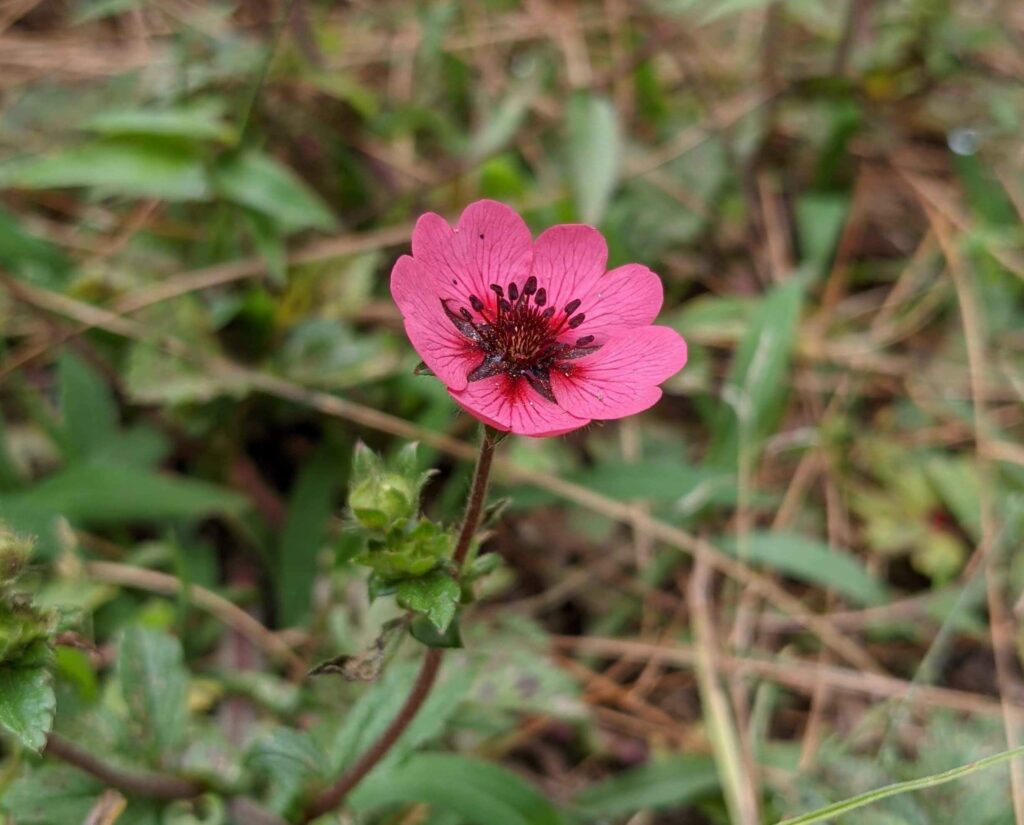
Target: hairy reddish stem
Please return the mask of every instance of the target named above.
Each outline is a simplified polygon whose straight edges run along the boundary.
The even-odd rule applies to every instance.
[[[169,774],[154,772],[131,771],[106,763],[90,752],[52,732],[48,737],[44,753],[57,758],[100,780],[108,786],[130,795],[162,800],[188,799],[200,795],[205,789],[202,783]]]
[[[399,712],[385,731],[363,755],[329,787],[316,796],[304,812],[301,821],[307,823],[338,807],[346,797],[387,754],[419,712],[429,695],[437,679],[444,653],[442,648],[429,648],[411,690]],[[483,513],[493,456],[500,434],[485,426],[462,523],[452,557],[457,576],[460,576]]]

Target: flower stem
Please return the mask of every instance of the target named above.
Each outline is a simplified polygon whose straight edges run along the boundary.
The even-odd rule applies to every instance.
[[[399,712],[385,731],[363,755],[329,787],[316,796],[305,810],[300,821],[307,823],[338,807],[346,797],[387,754],[416,716],[428,697],[437,679],[444,653],[442,648],[429,648],[411,690]],[[482,516],[488,485],[493,456],[500,434],[489,428],[485,428],[481,440],[481,444],[461,526],[452,557],[456,578],[460,576]]]
[[[457,577],[461,575],[472,541],[478,529],[486,497],[494,451],[501,434],[488,427],[484,427],[481,443],[462,523],[452,559]]]

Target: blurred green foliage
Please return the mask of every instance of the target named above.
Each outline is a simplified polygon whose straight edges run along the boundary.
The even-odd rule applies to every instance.
[[[0,22],[0,692],[0,806],[18,825],[83,823],[98,810],[103,783],[39,754],[51,729],[121,767],[187,776],[209,790],[195,799],[163,803],[128,795],[115,825],[248,825],[232,805],[242,797],[291,822],[309,797],[353,763],[396,714],[413,680],[415,646],[387,635],[412,610],[416,638],[453,647],[426,709],[347,803],[357,822],[496,823],[727,822],[721,784],[689,665],[644,659],[642,643],[695,653],[683,587],[691,562],[612,505],[700,537],[833,621],[895,679],[953,689],[975,712],[936,710],[916,693],[813,687],[820,662],[854,682],[872,677],[826,657],[821,640],[727,580],[713,590],[722,649],[731,659],[772,658],[806,678],[782,685],[748,676],[730,681],[745,746],[760,765],[761,818],[767,823],[887,783],[938,772],[1005,748],[983,576],[988,564],[1008,609],[1024,586],[1019,550],[1024,386],[1024,174],[1020,162],[1024,23],[1013,4],[780,0],[589,2],[156,4],[73,2],[22,4]],[[662,275],[667,299],[660,320],[687,336],[691,362],[644,417],[545,441],[510,439],[500,446],[505,462],[605,497],[584,507],[576,488],[498,480],[485,547],[457,582],[445,564],[471,468],[437,447],[436,434],[471,441],[475,425],[417,365],[387,291],[388,273],[422,211],[452,217],[479,196],[511,202],[537,232],[554,222],[594,222],[609,240],[611,266],[639,260]],[[1007,775],[999,769],[859,811],[864,823],[1012,822]],[[636,654],[573,652],[574,636],[612,636]],[[308,679],[278,653],[282,644],[298,661],[352,664]],[[455,619],[471,588],[483,604]],[[417,453],[395,432],[427,435]]]

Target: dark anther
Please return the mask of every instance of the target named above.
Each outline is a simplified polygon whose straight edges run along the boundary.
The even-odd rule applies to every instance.
[[[467,321],[464,317],[451,310],[448,305],[449,301],[443,298],[441,302],[443,310],[451,322],[462,335],[471,341],[478,343],[482,343],[482,339],[479,331],[471,321]]]
[[[524,373],[525,379],[535,391],[551,403],[557,404],[557,401],[552,390],[549,373],[549,370],[545,368],[536,368]]]
[[[536,277],[531,275],[527,280],[523,288],[523,293],[528,296],[534,294],[537,290],[537,281]]]
[[[480,298],[474,295],[472,295],[469,300],[472,307],[474,311],[479,312],[483,311],[484,305]]]
[[[574,299],[566,305],[564,310],[567,315],[572,315],[575,311],[581,304],[581,299]]]
[[[570,328],[576,328],[584,322],[585,318],[585,314],[581,313],[569,319],[568,326]]]
[[[585,346],[593,342],[595,336],[591,335],[587,335],[580,338],[576,340],[576,346]]]
[[[555,313],[555,307],[548,307],[542,314],[543,319],[548,319],[552,318]]]
[[[460,314],[464,319],[468,321],[472,321],[472,314],[464,307],[460,307]]]
[[[508,296],[510,301],[514,302],[518,299],[519,295],[518,287],[514,281],[508,287]]]
[[[498,297],[504,297],[504,291],[500,285],[496,284],[491,284],[490,289],[495,292]]]
[[[507,312],[511,312],[511,304],[503,298],[499,300],[499,305],[502,311]]]
[[[484,233],[480,233],[479,236],[480,239],[483,240],[485,236]]]
[[[493,376],[501,372],[503,365],[503,360],[501,355],[486,355],[479,365],[472,370],[467,376],[467,380],[471,382],[485,379]]]
[[[540,307],[545,306],[547,297],[545,288],[540,288],[537,292],[534,301],[537,306]]]

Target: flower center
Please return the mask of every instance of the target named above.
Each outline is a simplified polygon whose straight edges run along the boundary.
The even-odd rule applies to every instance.
[[[523,378],[540,394],[552,403],[557,403],[551,387],[550,371],[564,362],[585,356],[598,350],[592,335],[577,338],[574,343],[560,341],[559,336],[580,326],[585,319],[585,314],[577,312],[582,302],[578,299],[570,300],[561,310],[549,305],[546,290],[538,285],[536,276],[529,276],[521,290],[515,282],[508,285],[507,292],[498,284],[489,285],[495,299],[485,302],[479,295],[470,296],[470,307],[452,308],[452,299],[441,299],[442,306],[447,316],[456,328],[483,356],[482,361],[466,375],[469,381],[477,381],[503,373],[514,379]]]

